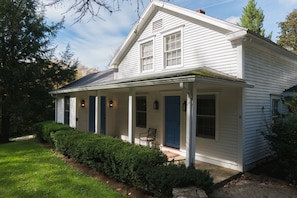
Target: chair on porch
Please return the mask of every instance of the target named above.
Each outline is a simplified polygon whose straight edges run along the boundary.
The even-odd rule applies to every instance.
[[[140,133],[139,136],[139,143],[140,145],[142,141],[145,141],[148,147],[149,143],[154,143],[156,139],[156,133],[157,129],[151,128],[149,128],[147,132],[143,133]]]

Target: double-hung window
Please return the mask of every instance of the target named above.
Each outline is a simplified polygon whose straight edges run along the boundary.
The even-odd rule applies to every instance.
[[[146,101],[146,97],[144,96],[136,96],[136,127],[146,128],[147,109]]]
[[[164,37],[164,63],[165,67],[180,65],[181,63],[181,31],[179,31],[168,35]]]
[[[141,44],[141,71],[145,71],[153,69],[153,42],[152,40]]]
[[[216,129],[216,95],[198,95],[197,98],[197,119],[196,136],[199,137],[207,138],[211,139],[215,139]]]

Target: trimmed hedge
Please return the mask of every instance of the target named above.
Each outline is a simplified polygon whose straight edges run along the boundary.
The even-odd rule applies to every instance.
[[[205,190],[206,193],[210,193],[213,189],[213,179],[210,175],[208,171],[204,170],[199,170],[192,167],[187,168],[184,164],[176,165],[172,163],[167,166],[160,166],[149,170],[145,177],[146,181],[149,185],[148,191],[153,192],[155,197],[172,197],[172,192],[173,188],[195,186]]]
[[[167,158],[161,151],[147,147],[137,146],[109,136],[104,136],[71,130],[63,130],[52,134],[51,136],[55,144],[56,149],[63,154],[95,169],[122,182],[130,184],[138,188],[143,188],[143,180],[139,173],[143,173],[142,168],[151,168],[156,166],[160,166],[167,162]]]
[[[73,129],[67,125],[61,124],[62,123],[57,123],[53,121],[43,121],[45,122],[40,122],[33,125],[32,130],[32,132],[36,134],[36,138],[41,142],[51,143],[52,145],[52,139],[50,136],[51,133],[55,133],[57,131],[62,130],[66,130]]]
[[[50,122],[36,124],[36,130],[41,130],[39,139],[43,141],[52,142],[55,146],[56,150],[60,152],[64,155],[99,171],[122,182],[132,185],[137,188],[145,190],[152,193],[157,197],[172,197],[172,188],[177,187],[196,186],[210,192],[213,186],[212,179],[207,171],[196,170],[193,168],[186,168],[185,166],[167,165],[168,157],[159,150],[128,143],[116,138],[85,132],[74,130],[67,126]]]

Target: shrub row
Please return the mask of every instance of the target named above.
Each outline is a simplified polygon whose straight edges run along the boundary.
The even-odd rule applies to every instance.
[[[54,143],[56,150],[75,160],[99,171],[122,182],[135,186],[136,188],[145,190],[153,193],[155,197],[172,197],[172,188],[176,187],[195,186],[199,187],[209,192],[213,186],[212,179],[208,172],[184,167],[186,166],[167,165],[167,157],[159,150],[128,143],[116,138],[85,132],[74,130],[67,126],[50,122],[45,122],[37,125],[36,130],[41,129],[47,132],[39,132],[41,136],[45,135],[45,137],[39,137],[40,140]]]
[[[67,125],[61,124],[62,123],[57,123],[53,121],[43,121],[45,122],[40,122],[33,125],[32,130],[32,132],[36,134],[36,138],[41,142],[49,143],[53,144],[52,139],[50,136],[51,133],[56,133],[54,132],[62,130],[66,130],[73,129]]]

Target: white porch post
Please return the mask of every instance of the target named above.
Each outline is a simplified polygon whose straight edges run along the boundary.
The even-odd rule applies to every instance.
[[[128,139],[130,143],[134,143],[135,135],[135,124],[136,116],[134,112],[136,106],[135,93],[135,89],[133,88],[129,88],[129,92],[128,109]]]
[[[196,135],[196,127],[197,99],[197,93],[195,83],[193,86],[193,83],[189,83],[189,85],[187,95],[187,99],[186,126],[186,166],[188,167],[195,164],[195,155]]]
[[[95,134],[99,134],[101,133],[100,128],[101,130],[101,95],[100,91],[97,91],[95,105],[96,110],[95,113],[95,119],[96,117],[95,121],[96,119],[95,124]]]

